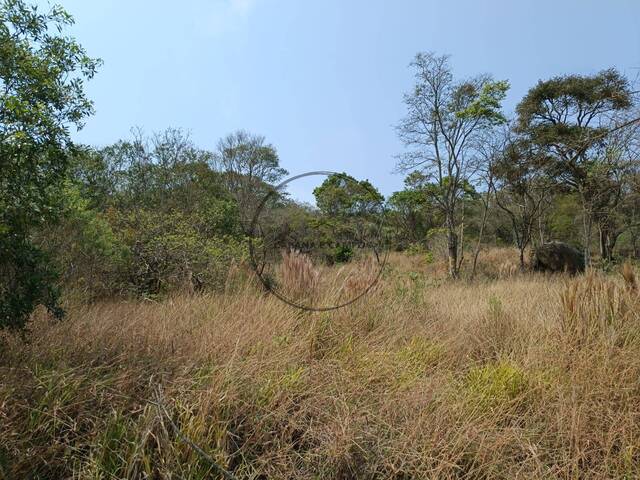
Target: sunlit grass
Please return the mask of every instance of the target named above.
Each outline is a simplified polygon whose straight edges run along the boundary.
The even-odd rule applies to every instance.
[[[70,306],[67,320],[51,323],[41,311],[32,318],[29,340],[4,335],[0,360],[0,478],[216,478],[211,465],[178,437],[153,403],[156,385],[162,384],[169,415],[183,433],[239,478],[638,478],[640,469],[640,303],[630,267],[621,275],[591,275],[575,278],[501,273],[485,263],[480,280],[449,282],[439,275],[439,264],[393,254],[389,267],[375,291],[356,304],[333,312],[301,312],[264,293],[250,275],[236,273],[224,293],[172,297],[158,302],[111,302]],[[499,252],[490,252],[491,262],[499,262]]]

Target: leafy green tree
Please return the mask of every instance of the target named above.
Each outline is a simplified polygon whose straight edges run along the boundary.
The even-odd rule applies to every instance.
[[[493,175],[495,179],[495,199],[498,206],[509,217],[516,246],[519,250],[520,268],[523,272],[525,268],[525,250],[533,240],[534,228],[547,203],[551,186],[547,176],[543,172],[541,165],[544,161],[525,139],[513,139],[506,144],[500,156],[492,165]]]
[[[550,208],[546,220],[546,227],[550,237],[567,243],[577,248],[582,248],[582,242],[580,242],[582,226],[582,211],[577,193],[573,192],[563,192],[561,191],[553,195]]]
[[[84,301],[111,295],[122,287],[120,279],[128,260],[127,255],[128,251],[111,225],[106,214],[91,206],[91,197],[85,198],[78,184],[71,180],[66,180],[63,192],[63,208],[61,219],[45,229],[40,229],[35,238],[36,244],[51,254],[51,258],[60,273],[60,284],[73,288],[73,293],[79,294]]]
[[[394,243],[397,248],[403,249],[412,244],[419,244],[424,241],[427,231],[435,226],[432,217],[432,209],[425,196],[420,190],[409,188],[395,192],[390,196],[388,204],[390,209],[388,217],[395,226],[394,231]]]
[[[73,18],[58,5],[45,13],[21,0],[4,0],[0,5],[0,76],[2,88],[0,92],[0,327],[18,328],[23,326],[36,304],[43,303],[56,314],[62,313],[57,306],[54,282],[56,275],[46,257],[33,242],[34,231],[46,223],[55,221],[61,209],[61,198],[72,146],[69,133],[71,127],[81,128],[83,120],[93,112],[92,102],[85,96],[83,80],[92,78],[100,62],[88,56],[83,48],[73,39],[61,33],[65,27],[73,23]]]
[[[384,198],[376,188],[367,180],[359,181],[348,175],[343,173],[331,175],[318,187],[314,189],[313,193],[318,207],[324,215],[335,216],[347,216],[375,212],[380,209],[380,205],[384,202]]]
[[[341,249],[358,247],[360,248],[376,246],[380,239],[380,229],[384,204],[384,196],[367,180],[360,181],[343,173],[330,175],[322,184],[313,191],[317,206],[321,214],[317,222],[322,237],[330,239],[333,247],[337,248],[340,253]],[[342,252],[339,256],[345,257]]]
[[[434,185],[430,190],[443,216],[447,233],[449,274],[457,278],[462,260],[460,232],[462,210],[459,204],[465,188],[477,167],[473,161],[481,135],[496,126],[506,121],[501,111],[501,104],[509,87],[507,81],[495,81],[486,75],[460,81],[455,80],[447,56],[438,56],[432,53],[419,53],[411,64],[415,72],[415,84],[412,90],[403,97],[408,113],[397,127],[398,135],[409,151],[400,157],[399,168],[404,171],[421,169]]]
[[[518,121],[517,130],[523,134],[547,156],[546,173],[578,193],[583,211],[583,244],[585,251],[585,259],[589,265],[591,254],[590,249],[593,225],[599,200],[603,192],[600,186],[604,178],[613,178],[621,167],[614,156],[603,154],[611,132],[617,129],[616,117],[633,106],[633,97],[628,80],[615,69],[610,69],[591,76],[571,75],[556,77],[540,82],[528,92],[517,107]]]
[[[226,188],[224,174],[214,170],[213,154],[196,147],[183,131],[171,128],[148,136],[134,129],[133,138],[119,141],[98,151],[84,149],[75,156],[72,171],[73,186],[81,195],[83,203],[75,202],[83,207],[82,212],[71,210],[62,226],[75,247],[67,248],[67,252],[76,252],[79,247],[85,252],[74,264],[76,274],[70,277],[74,289],[88,284],[94,285],[98,291],[86,291],[87,296],[109,291],[113,294],[155,295],[164,293],[171,289],[218,288],[224,284],[227,270],[233,260],[241,260],[245,252],[237,204]],[[114,235],[117,256],[90,247],[94,244],[93,226],[105,222]],[[48,239],[52,245],[67,245],[66,241]],[[93,219],[89,224],[80,220]]]
[[[626,252],[628,256],[632,256],[636,258],[640,257],[640,171],[638,170],[627,175],[622,201],[616,214],[614,219],[610,220],[613,225],[613,244],[622,234],[626,240]]]
[[[139,129],[133,129],[131,139],[121,140],[87,156],[75,172],[79,180],[86,185],[85,192],[90,195],[102,194],[102,207],[106,206],[106,202],[111,201],[112,206],[125,209],[151,208],[168,210],[174,208],[194,208],[202,197],[202,191],[199,187],[207,176],[207,186],[211,188],[210,194],[223,195],[224,191],[221,175],[213,170],[214,162],[214,154],[195,146],[188,135],[180,129],[170,128],[147,136]]]

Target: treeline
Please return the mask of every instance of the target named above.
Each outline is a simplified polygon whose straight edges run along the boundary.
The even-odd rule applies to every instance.
[[[407,150],[400,158],[398,169],[411,172],[406,180],[412,195],[402,191],[391,200],[413,203],[424,201],[445,230],[450,276],[458,277],[464,256],[465,225],[475,224],[477,239],[476,253],[487,233],[504,241],[508,239],[520,249],[521,267],[525,261],[524,250],[532,244],[560,238],[583,248],[587,266],[593,262],[594,243],[599,246],[600,260],[611,261],[621,236],[628,236],[622,254],[637,256],[638,231],[637,212],[639,187],[640,117],[638,98],[628,79],[614,68],[592,75],[566,75],[538,82],[517,105],[514,119],[508,119],[500,106],[509,86],[507,81],[495,81],[486,75],[460,80],[455,79],[447,57],[423,52],[414,59],[415,86],[404,98],[407,113],[396,129]],[[476,218],[470,219],[470,207]]]
[[[101,148],[73,144],[68,131],[94,112],[92,103],[84,94],[83,83],[94,75],[102,62],[88,56],[80,44],[60,32],[74,20],[58,6],[44,13],[20,0],[0,2],[0,76],[3,87],[0,96],[0,327],[20,328],[38,303],[60,316],[59,289],[79,293],[84,300],[112,296],[155,296],[176,289],[223,289],[231,265],[247,262],[250,242],[263,257],[292,247],[327,263],[349,261],[359,250],[388,248],[448,258],[450,276],[457,277],[464,262],[474,263],[485,244],[517,246],[523,266],[528,246],[561,239],[584,250],[587,261],[612,261],[616,255],[638,257],[640,227],[637,217],[640,188],[638,164],[638,101],[628,79],[613,69],[590,76],[569,75],[539,82],[520,102],[512,120],[503,113],[501,104],[510,85],[485,75],[463,80],[454,79],[447,57],[420,53],[414,60],[415,87],[403,98],[408,112],[396,129],[407,149],[398,161],[398,169],[406,174],[405,188],[385,199],[372,184],[342,174],[329,177],[314,191],[316,207],[294,202],[274,187],[286,176],[275,147],[260,136],[240,131],[222,138],[213,152],[198,147],[178,128],[147,136],[136,129],[129,138]],[[254,225],[255,212],[262,207],[262,214]]]
[[[274,185],[288,173],[280,165],[277,150],[262,137],[239,131],[222,138],[213,152],[199,149],[181,129],[168,129],[147,137],[139,130],[133,130],[133,138],[99,149],[86,146],[74,149],[61,197],[62,212],[56,222],[38,230],[34,241],[55,259],[62,284],[71,287],[85,299],[114,296],[153,296],[175,290],[219,289],[224,287],[229,268],[234,264],[249,263],[249,242],[253,241],[257,260],[273,262],[283,249],[297,249],[327,263],[349,261],[358,248],[381,247],[384,198],[368,181],[358,181],[345,174],[330,176],[314,191],[317,207],[291,201],[285,189],[277,190]]]

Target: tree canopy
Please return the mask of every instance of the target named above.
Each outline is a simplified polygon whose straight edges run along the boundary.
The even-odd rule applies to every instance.
[[[92,103],[84,93],[84,80],[92,78],[101,61],[89,57],[81,45],[72,38],[63,34],[64,28],[73,23],[73,18],[58,5],[45,13],[21,0],[4,0],[0,5],[0,78],[2,86],[0,93],[0,259],[2,276],[0,308],[0,325],[21,326],[36,303],[42,302],[58,313],[53,286],[54,272],[48,267],[45,255],[30,241],[34,227],[54,220],[61,207],[62,188],[73,148],[70,138],[70,127],[81,128],[86,117],[93,113]]]

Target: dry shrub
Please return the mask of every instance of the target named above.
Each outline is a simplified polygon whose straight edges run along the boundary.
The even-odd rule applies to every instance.
[[[502,301],[495,294],[488,297],[487,305],[487,311],[485,315],[481,315],[473,326],[469,340],[469,346],[476,358],[483,360],[494,359],[496,360],[502,357],[511,355],[516,348],[521,337],[525,335],[526,329],[522,328],[522,324],[511,314],[505,311]]]
[[[517,274],[520,270],[519,266],[513,263],[509,262],[505,262],[500,265],[499,274],[499,278],[509,278]]]
[[[231,262],[226,278],[224,291],[228,294],[243,292],[247,292],[252,290],[256,290],[259,282],[251,266],[245,262],[240,262],[233,259]]]
[[[621,274],[623,278],[628,289],[638,292],[638,286],[636,274],[634,268],[630,262],[625,262],[621,268]]]
[[[509,247],[502,247],[481,251],[478,258],[477,270],[479,275],[494,279],[501,278],[510,278],[520,273],[519,253],[517,249]]]

